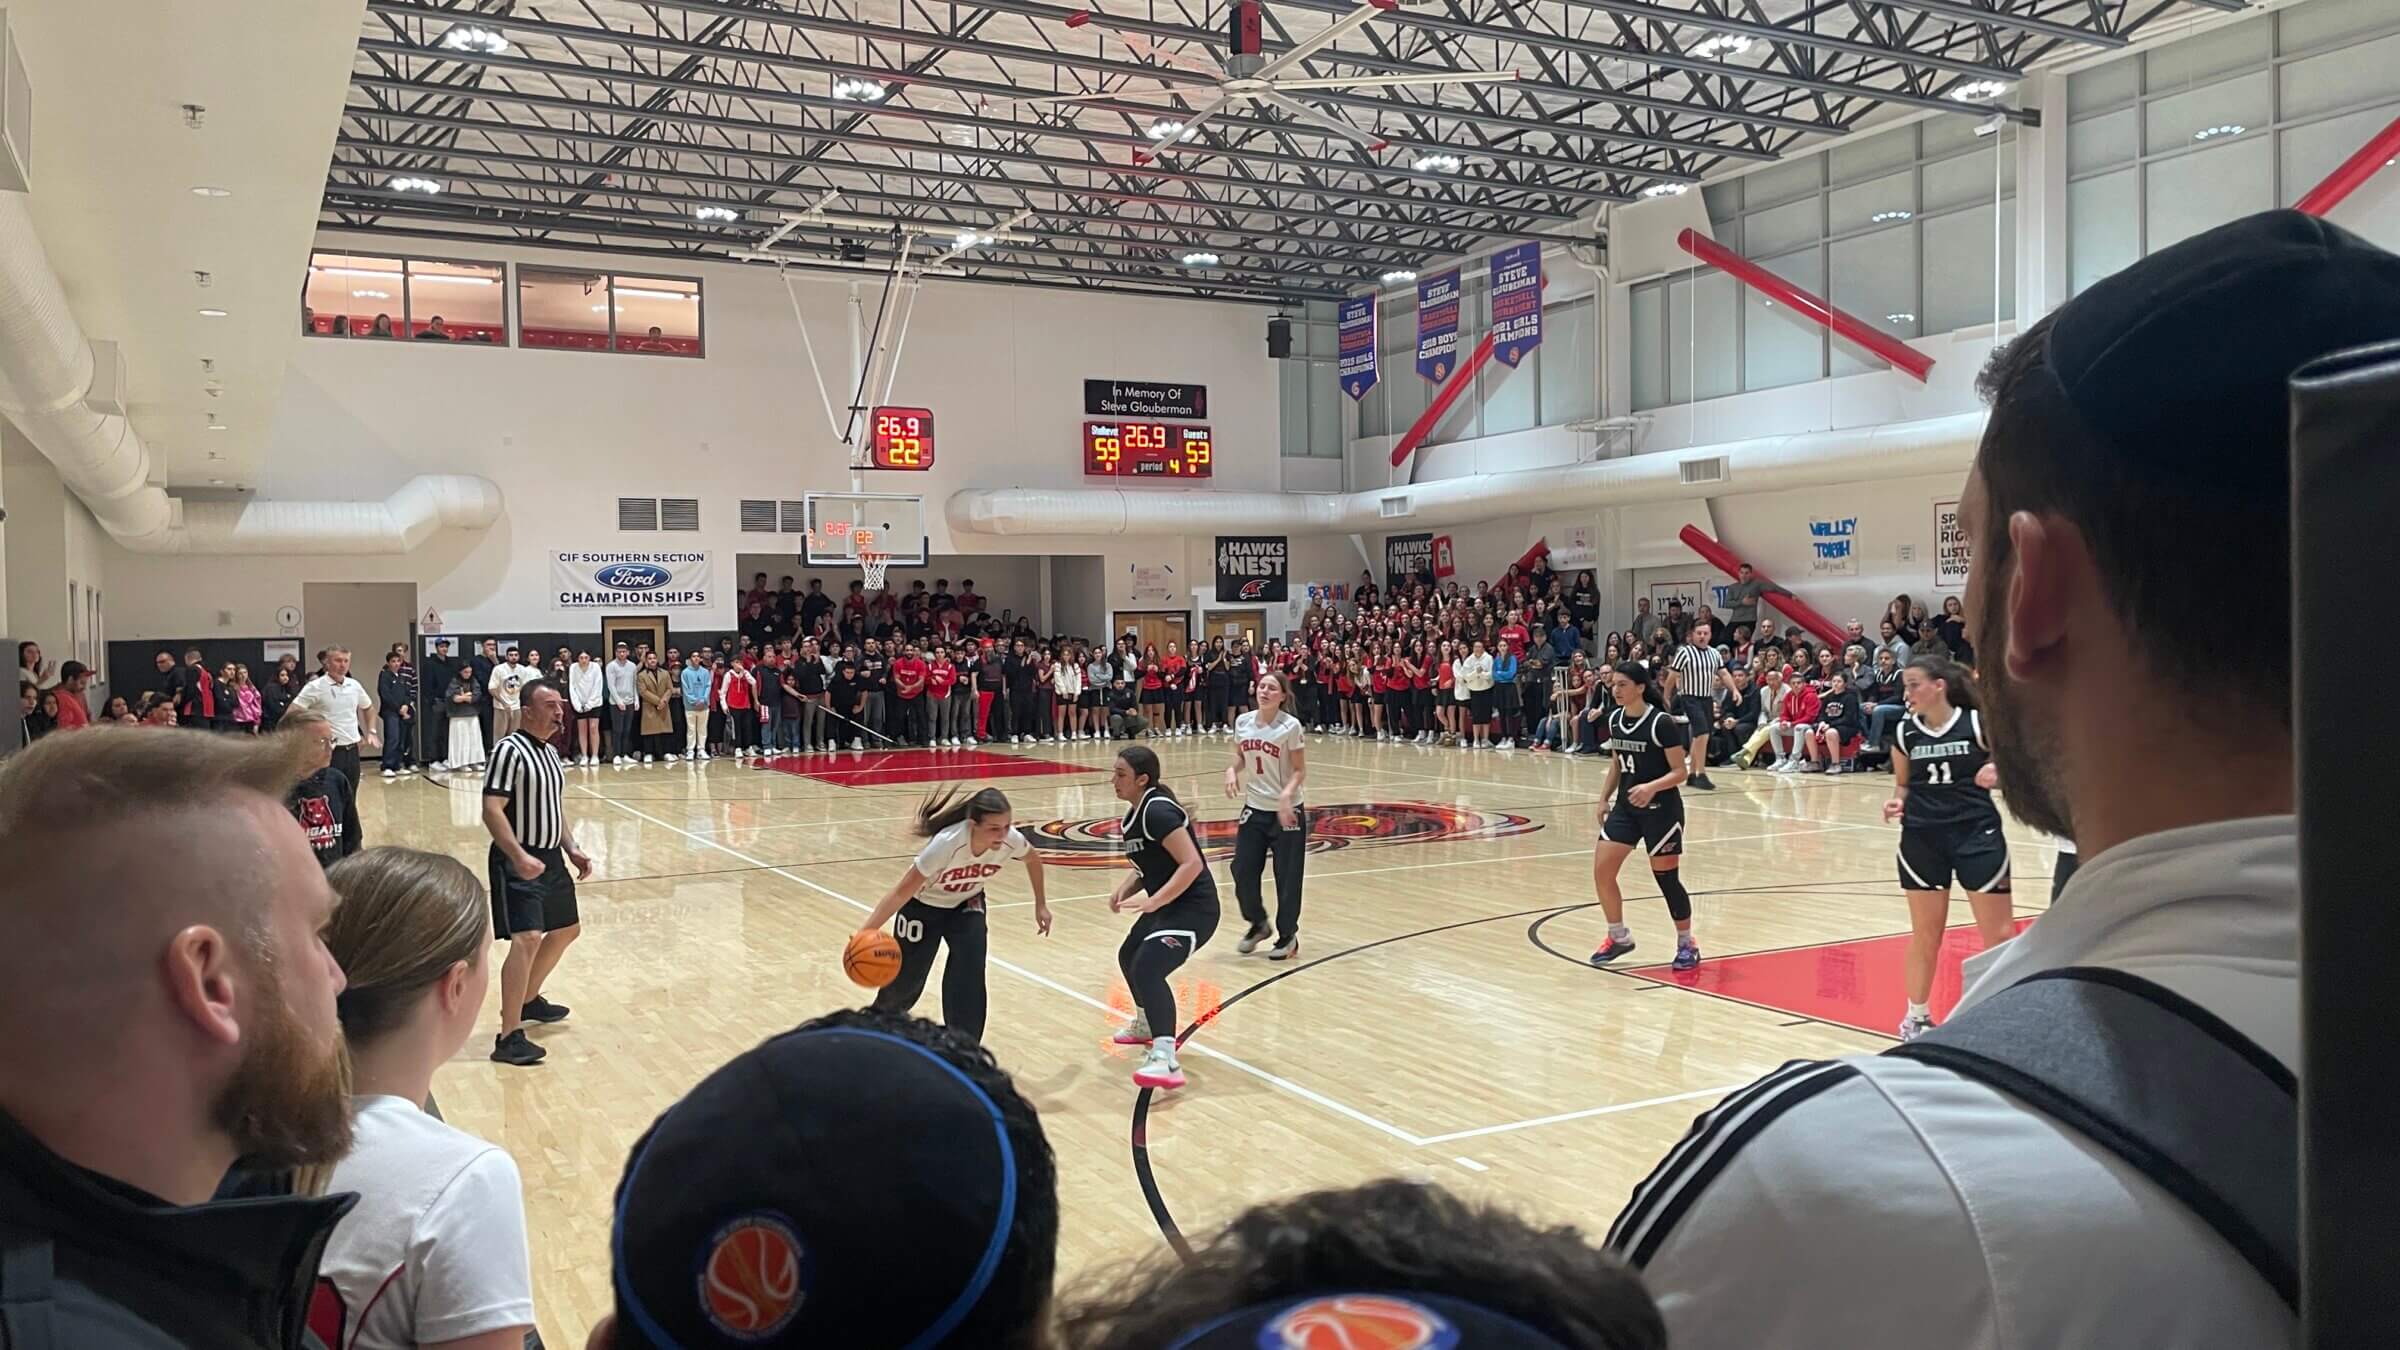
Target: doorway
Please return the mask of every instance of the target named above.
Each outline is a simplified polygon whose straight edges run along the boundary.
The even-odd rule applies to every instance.
[[[668,626],[665,616],[609,616],[602,619],[602,652],[606,659],[612,659],[615,646],[619,643],[629,645],[637,665],[644,647],[664,655]]]
[[[1137,651],[1154,645],[1163,656],[1170,641],[1180,648],[1189,649],[1189,615],[1182,612],[1136,612],[1118,611],[1114,616],[1117,636],[1130,632],[1136,635]]]
[[[1203,619],[1203,633],[1206,638],[1242,639],[1254,650],[1260,647],[1262,634],[1265,627],[1265,610],[1217,610],[1213,609],[1206,612]]]
[[[303,631],[302,670],[312,668],[314,651],[342,647],[352,652],[352,674],[372,695],[386,654],[395,643],[413,647],[417,605],[417,585],[404,582],[362,583],[304,582],[302,598]]]

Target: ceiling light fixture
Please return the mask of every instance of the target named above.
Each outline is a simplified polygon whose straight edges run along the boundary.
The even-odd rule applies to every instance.
[[[1887,322],[1897,325],[1910,324],[1916,322],[1917,317],[1914,313],[1906,312],[1896,312],[1885,315]]]
[[[1463,161],[1458,155],[1443,152],[1431,152],[1418,156],[1413,162],[1412,167],[1419,171],[1442,172],[1458,172],[1463,166]]]
[[[1164,140],[1172,137],[1186,141],[1193,139],[1197,133],[1196,129],[1188,128],[1184,121],[1171,118],[1159,118],[1150,123],[1147,129],[1148,137],[1153,140]]]
[[[396,175],[386,180],[385,187],[395,191],[437,194],[444,190],[444,186],[440,181],[424,177]]]
[[[1640,196],[1652,199],[1680,195],[1688,191],[1690,185],[1681,183],[1654,183],[1642,189]]]
[[[620,297],[639,297],[683,301],[689,301],[695,297],[686,293],[633,287],[617,286],[614,293]]]
[[[1913,218],[1914,211],[1906,209],[1890,209],[1873,213],[1870,217],[1870,223],[1883,223],[1895,221],[1906,221]]]
[[[502,34],[494,30],[474,25],[456,25],[447,30],[436,43],[443,49],[453,51],[469,51],[489,55],[504,55],[510,50],[510,43]]]
[[[955,248],[962,250],[976,247],[993,242],[993,236],[980,233],[972,229],[961,229],[955,236]]]
[[[1385,284],[1396,284],[1416,281],[1419,275],[1416,271],[1405,269],[1395,269],[1383,273],[1380,280]]]
[[[2194,141],[2203,141],[2239,135],[2248,129],[2242,124],[2220,124],[2197,130],[2193,136]]]
[[[2007,92],[2009,85],[2003,81],[1991,79],[1979,79],[1965,82],[1949,91],[1948,97],[1955,101],[1972,104],[1989,102],[2000,97]]]
[[[888,86],[885,82],[864,77],[844,75],[836,78],[832,84],[831,95],[834,99],[842,101],[880,102],[888,95]]]
[[[220,318],[227,317],[229,311],[219,308],[202,308],[197,311],[201,317],[214,318]]]
[[[212,478],[208,480],[210,485],[224,487],[226,480],[219,478]]]
[[[390,293],[382,290],[366,289],[364,290],[353,290],[351,294],[353,298],[390,299]]]
[[[740,213],[735,209],[718,206],[701,206],[694,208],[692,213],[695,219],[706,222],[718,222],[729,223],[740,219]]]
[[[1972,132],[1977,138],[1989,137],[1999,133],[2006,119],[1998,114],[1993,114],[1978,122]]]
[[[1734,34],[1716,34],[1702,40],[1690,47],[1690,55],[1704,59],[1721,59],[1741,54],[1752,45],[1752,39],[1746,35]]]
[[[1205,251],[1192,251],[1182,255],[1181,260],[1184,265],[1191,267],[1214,267],[1222,261],[1217,253]]]
[[[232,194],[230,189],[211,185],[195,185],[190,190],[191,194],[199,197],[216,199],[228,197]]]

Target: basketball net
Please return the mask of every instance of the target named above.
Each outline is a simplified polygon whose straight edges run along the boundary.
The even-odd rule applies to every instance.
[[[857,556],[863,572],[865,584],[870,591],[879,591],[885,588],[890,555],[878,552],[860,551]]]

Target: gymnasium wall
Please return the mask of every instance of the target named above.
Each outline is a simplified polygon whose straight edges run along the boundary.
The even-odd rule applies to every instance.
[[[0,422],[0,501],[6,505],[7,521],[0,545],[4,576],[6,632],[15,639],[38,641],[52,666],[76,658],[97,669],[102,666],[100,646],[107,631],[104,537],[87,508],[61,482],[53,466],[6,422]],[[91,596],[99,590],[104,608],[96,611]],[[94,631],[94,613],[100,613],[100,631]]]

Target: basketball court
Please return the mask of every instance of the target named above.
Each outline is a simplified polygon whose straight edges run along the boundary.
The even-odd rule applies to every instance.
[[[1175,1095],[1139,1092],[1129,1080],[1137,1055],[1108,1041],[1132,1008],[1114,962],[1127,919],[1105,908],[1122,863],[1106,741],[964,751],[875,751],[766,761],[571,771],[570,806],[599,875],[582,887],[584,935],[551,990],[575,1015],[538,1033],[550,1057],[532,1072],[490,1064],[474,1041],[436,1080],[447,1118],[510,1149],[524,1174],[542,1332],[551,1345],[574,1345],[610,1304],[606,1242],[610,1197],[627,1150],[660,1110],[732,1054],[795,1022],[868,999],[838,968],[841,945],[913,856],[912,807],[936,780],[994,781],[1042,850],[1057,927],[1038,938],[1022,871],[1011,868],[993,892],[988,1044],[1040,1110],[1061,1169],[1063,1279],[1151,1250],[1175,1233],[1199,1233],[1257,1199],[1392,1174],[1429,1177],[1597,1232],[1696,1115],[1729,1090],[1791,1059],[1874,1051],[1894,1043],[1905,910],[1892,873],[1896,830],[1879,823],[1887,780],[1719,772],[1720,792],[1689,792],[1686,875],[1707,960],[1696,972],[1673,974],[1665,910],[1636,863],[1624,875],[1637,953],[1606,972],[1584,962],[1603,929],[1590,892],[1591,840],[1604,763],[1593,758],[1387,746],[1319,736],[1309,743],[1312,832],[1301,960],[1287,965],[1236,955],[1223,739],[1150,741],[1197,816],[1228,918],[1176,980],[1189,1086]],[[369,782],[362,798],[370,840],[443,850],[482,865],[477,780]],[[2050,849],[2016,838],[2019,914],[2047,904]],[[1956,929],[1934,1005],[1945,1012],[1974,936]],[[938,974],[917,1012],[939,1016]]]

